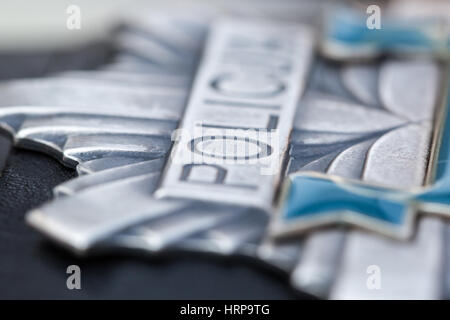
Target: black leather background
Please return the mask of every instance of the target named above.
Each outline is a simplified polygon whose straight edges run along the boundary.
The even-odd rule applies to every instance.
[[[306,298],[308,296],[295,293],[288,287],[286,279],[242,261],[223,261],[206,257],[186,257],[151,259],[147,257],[130,256],[123,253],[86,259],[80,259],[51,244],[24,223],[24,216],[26,212],[51,198],[51,191],[54,186],[74,176],[73,170],[66,168],[50,157],[31,151],[13,149],[9,152],[9,137],[0,136],[0,169],[3,160],[7,161],[0,175],[0,299],[128,299],[133,298],[172,299],[275,299]],[[107,60],[111,53],[107,45],[95,45],[70,53],[41,53],[33,55],[11,54],[0,56],[0,79],[42,76],[50,72],[68,69],[89,69]],[[66,286],[66,267],[75,263],[81,267],[81,290],[68,290]]]

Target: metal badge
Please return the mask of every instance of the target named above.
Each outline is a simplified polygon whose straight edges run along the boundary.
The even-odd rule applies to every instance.
[[[154,118],[156,113],[151,111],[147,116],[143,107],[142,127],[138,116],[130,118],[122,114],[121,118],[108,124],[108,118],[102,117],[99,122],[89,122],[96,118],[89,116],[85,122],[81,120],[77,123],[76,115],[66,119],[42,119],[42,124],[36,123],[35,127],[42,131],[48,126],[56,128],[61,121],[65,121],[77,128],[76,134],[63,141],[63,160],[67,162],[80,163],[83,167],[94,162],[102,161],[102,170],[108,169],[100,158],[127,159],[132,162],[124,167],[102,173],[102,176],[83,180],[90,183],[81,188],[77,182],[69,183],[55,190],[58,195],[73,194],[55,201],[31,213],[27,218],[30,223],[43,232],[77,251],[85,251],[117,232],[142,221],[154,221],[147,226],[141,226],[134,231],[134,237],[123,235],[118,236],[124,244],[125,240],[130,247],[132,242],[138,246],[136,239],[143,239],[149,243],[148,234],[155,234],[155,226],[161,225],[158,229],[161,236],[159,248],[170,245],[173,241],[167,228],[178,230],[178,237],[186,236],[205,229],[202,216],[214,211],[213,217],[207,217],[216,226],[238,216],[237,212],[247,215],[248,209],[238,210],[232,206],[220,205],[226,214],[220,215],[217,207],[204,204],[203,207],[185,200],[157,200],[151,197],[151,189],[144,188],[140,192],[136,192],[139,187],[151,182],[153,186],[159,178],[154,174],[143,174],[140,170],[145,167],[145,163],[164,156],[170,145],[165,139],[166,131],[153,131],[164,124],[163,118],[152,126],[148,118]],[[247,60],[246,55],[257,53],[261,55],[261,64],[266,56],[282,56],[281,62],[274,61],[274,66],[257,65],[250,69],[268,73],[269,80],[257,87],[249,88],[262,95],[257,101],[248,96],[246,103],[255,107],[249,107],[233,120],[247,125],[249,121],[255,121],[254,128],[281,115],[284,100],[292,115],[295,109],[302,85],[290,86],[291,79],[302,79],[306,76],[308,61],[312,52],[312,39],[309,33],[294,26],[275,25],[271,28],[257,24],[245,23],[249,35],[243,33],[242,27],[237,37],[233,28],[228,22],[222,22],[218,27],[209,49],[214,56],[210,57],[211,66],[218,65],[230,57],[238,57],[238,62]],[[193,204],[197,207],[192,226],[183,232],[174,221],[183,221],[189,217],[189,208]],[[282,92],[274,97],[265,97],[266,93],[259,90],[273,89],[273,84],[278,84],[277,71],[284,82]],[[66,211],[74,204],[80,202],[89,203],[93,198],[98,198],[97,205],[79,210],[74,209],[66,215],[58,215],[57,212]],[[290,129],[289,111],[282,114],[281,121],[270,122],[276,124],[287,123],[281,130],[286,144]],[[112,211],[108,209],[113,199],[118,199],[113,194],[136,194]],[[267,100],[267,104],[280,103],[280,109],[276,108],[267,110],[267,114],[258,114],[257,103]],[[270,190],[266,204],[270,204],[276,188],[271,183],[265,185],[265,195]],[[239,177],[248,170],[249,178],[255,169],[247,165],[247,169],[229,173],[229,177]],[[260,219],[262,228],[257,230],[258,238],[263,234],[268,218],[264,215]],[[219,111],[230,107],[218,105],[215,112],[209,112],[210,116],[225,113]],[[204,120],[213,123],[227,120],[214,117]],[[161,216],[169,216],[177,214],[177,218],[166,221],[160,219]],[[222,72],[234,70],[237,66],[230,60],[228,68]],[[221,85],[228,90],[237,84],[225,82]],[[304,59],[301,63],[295,62],[300,52],[304,52]],[[270,180],[276,181],[280,168],[276,168],[275,175],[269,176]],[[206,98],[214,100],[221,97],[214,97],[212,91]],[[89,127],[89,132],[80,131],[83,126]],[[299,34],[290,35],[292,30],[299,30]],[[292,61],[294,65],[284,65],[286,61]],[[118,130],[105,134],[116,126]],[[213,70],[209,72],[216,75],[219,70]],[[97,217],[95,221],[90,218],[93,214]],[[222,47],[231,43],[232,48]],[[22,129],[23,123],[17,136],[21,135]],[[209,200],[206,189],[205,200]],[[147,199],[140,198],[147,193]],[[113,110],[123,108],[118,105]],[[191,199],[197,198],[193,192]],[[246,114],[248,121],[242,119]],[[293,35],[295,41],[289,41]],[[234,97],[235,104],[239,101]],[[177,112],[181,109],[176,105]],[[282,166],[282,160],[277,165]],[[33,136],[32,141],[38,140]],[[59,134],[65,136],[67,132]]]
[[[389,59],[368,64],[338,63],[317,59],[310,74],[312,38],[308,30],[298,26],[272,23],[226,22],[215,28],[210,36],[184,119],[182,115],[190,84],[208,25],[187,19],[173,21],[163,19],[155,22],[158,28],[148,29],[144,23],[123,28],[115,41],[120,52],[113,62],[96,71],[67,72],[45,79],[7,82],[1,85],[0,125],[14,136],[16,145],[49,153],[67,165],[76,168],[80,176],[55,188],[55,199],[29,213],[26,221],[46,235],[82,255],[94,250],[125,248],[153,253],[182,251],[244,256],[290,274],[292,286],[322,297],[343,298],[355,297],[425,298],[449,295],[438,288],[441,272],[448,264],[439,252],[444,252],[447,226],[437,218],[422,217],[415,237],[407,243],[344,227],[315,231],[284,242],[274,242],[267,234],[275,191],[279,182],[290,179],[307,185],[308,195],[319,191],[320,197],[306,197],[306,192],[292,193],[292,201],[285,203],[289,218],[273,215],[277,236],[307,231],[290,205],[311,203],[318,208],[339,192],[349,201],[339,203],[340,208],[350,206],[367,217],[362,226],[393,235],[410,230],[407,224],[393,224],[394,228],[373,221],[378,217],[390,223],[392,216],[377,213],[407,212],[421,204],[423,210],[445,208],[435,204],[445,202],[445,184],[432,186],[433,168],[445,160],[445,144],[441,143],[439,126],[433,119],[439,112],[441,82],[438,64],[433,61]],[[210,137],[223,136],[226,128],[239,139],[246,129],[272,129],[279,129],[280,144],[258,157],[264,159],[273,150],[275,169],[270,175],[261,174],[259,162],[253,167],[246,163],[217,163],[217,154],[230,155],[231,162],[239,160],[239,144],[233,140],[231,151]],[[368,263],[378,264],[389,279],[388,292],[366,290],[364,276]],[[198,136],[178,140],[167,166],[166,161],[172,145],[170,136],[181,118],[183,128],[190,132],[199,124],[206,125]],[[194,144],[208,163],[178,161],[181,151],[190,155]],[[410,276],[419,279],[420,289],[416,295],[406,289]],[[445,165],[437,169],[436,178],[445,177]],[[411,192],[411,187],[421,188],[422,194]],[[405,269],[409,270],[408,277],[397,276]],[[253,146],[269,145],[263,140]],[[441,156],[430,160],[430,154]],[[392,259],[400,254],[405,259]],[[427,254],[426,264],[420,261]],[[244,136],[245,143],[253,137]],[[263,213],[254,206],[266,209]]]

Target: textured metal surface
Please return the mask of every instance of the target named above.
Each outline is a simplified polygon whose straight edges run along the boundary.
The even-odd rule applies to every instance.
[[[86,189],[107,183],[131,177],[143,175],[149,173],[161,171],[165,162],[165,157],[157,159],[139,162],[135,164],[131,164],[120,166],[117,168],[112,168],[103,170],[99,170],[94,174],[88,174],[66,182],[54,188],[54,196],[60,196],[71,195]]]
[[[184,21],[172,24],[169,20],[169,30],[159,26],[164,43],[160,43],[161,38],[141,25],[123,29],[116,45],[121,51],[113,63],[93,73],[75,72],[62,73],[48,79],[13,81],[0,86],[1,95],[0,122],[5,129],[14,134],[17,145],[49,153],[67,165],[77,167],[80,177],[56,187],[55,200],[29,215],[29,222],[48,235],[80,252],[92,249],[120,247],[157,253],[163,251],[184,251],[246,256],[292,274],[291,279],[295,287],[322,297],[343,298],[440,298],[439,283],[443,259],[441,254],[446,248],[443,223],[436,219],[421,219],[418,236],[412,242],[397,243],[366,233],[338,229],[317,231],[306,237],[279,244],[268,240],[265,235],[269,217],[259,211],[222,205],[216,206],[181,200],[157,200],[150,196],[161,180],[160,173],[171,146],[170,134],[181,117],[206,25]],[[439,83],[437,65],[431,61],[390,59],[379,63],[361,64],[339,64],[318,60],[313,68],[304,97],[299,103],[290,142],[288,172],[311,170],[398,187],[410,187],[423,184],[427,165],[433,116]],[[367,264],[379,264],[383,275],[383,290],[374,292],[365,288]],[[240,125],[248,125],[250,119],[258,124],[268,117],[252,110],[234,121]],[[211,112],[204,115],[220,121],[230,112]],[[411,277],[419,279],[415,290],[409,290]],[[401,275],[405,267],[409,275]],[[421,258],[426,255],[426,264]]]
[[[385,239],[370,234],[352,230],[348,235],[340,266],[340,270],[337,274],[336,281],[330,294],[330,298],[337,299],[438,299],[442,297],[441,282],[443,263],[443,232],[444,224],[437,218],[426,217],[421,219],[416,237],[409,243],[396,242],[389,239]],[[372,265],[379,266],[381,273],[381,288],[377,290],[369,290],[366,285],[368,276],[367,268]]]
[[[42,228],[47,235],[77,250],[87,250],[94,241],[100,240],[125,226],[129,226],[163,214],[170,210],[180,209],[184,205],[175,201],[157,201],[148,196],[159,177],[156,173],[150,173],[145,175],[125,179],[116,184],[112,183],[98,187],[97,191],[107,195],[109,201],[96,201],[100,193],[81,192],[71,197],[63,198],[53,205],[45,207],[44,211],[36,210],[29,216],[28,221],[38,229]],[[112,201],[115,199],[119,199],[126,194],[128,201]],[[76,202],[77,210],[73,209]],[[66,212],[62,216],[61,212]]]
[[[215,24],[211,31],[180,129],[183,133],[175,144],[160,187],[156,194],[163,197],[177,197],[251,206],[266,209],[271,208],[272,201],[282,168],[284,152],[287,148],[288,140],[297,103],[301,95],[312,56],[313,38],[309,29],[300,25],[271,25],[230,20]],[[210,176],[202,175],[201,179],[193,176],[198,169],[210,168]]]
[[[371,72],[365,72],[358,75],[372,78],[374,74],[379,74],[378,86],[380,94],[390,98],[371,100],[387,102],[376,106],[380,113],[395,119],[390,128],[379,128],[380,124],[390,124],[386,120],[378,122],[376,117],[370,116],[373,109],[364,112],[368,117],[361,116],[355,129],[350,121],[342,130],[357,132],[361,129],[374,132],[374,135],[367,135],[365,139],[356,139],[339,150],[338,155],[332,154],[332,160],[327,160],[326,172],[332,174],[400,188],[409,188],[424,184],[430,147],[431,120],[438,101],[438,85],[431,90],[433,95],[420,100],[421,115],[410,116],[409,104],[405,101],[403,106],[393,105],[394,101],[400,103],[408,94],[409,90],[420,88],[439,81],[438,67],[433,62],[419,61],[400,62],[388,61],[379,65],[379,72],[373,70],[374,66],[370,66]],[[431,267],[423,270],[419,267],[422,247],[414,243],[391,245],[393,241],[387,241],[377,236],[357,231],[347,233],[332,230],[311,235],[305,245],[305,252],[292,276],[292,282],[300,288],[307,288],[311,292],[321,296],[327,296],[330,289],[334,298],[353,298],[376,297],[376,293],[366,287],[366,270],[369,265],[380,265],[383,273],[391,283],[388,294],[378,290],[378,297],[401,298],[414,298],[418,291],[426,298],[435,298],[438,291],[435,280],[439,276]],[[408,284],[410,277],[402,277],[398,271],[402,268],[409,269],[411,273],[427,278],[426,284],[434,286],[431,290],[408,291]],[[356,101],[360,97],[368,97],[374,92],[373,79],[359,81],[358,91],[354,96]],[[393,258],[387,252],[405,254],[405,260],[395,260],[398,269],[381,267]],[[337,132],[341,127],[332,123],[333,116],[330,116],[330,124],[322,130]],[[441,266],[441,256],[435,255],[428,260],[431,266]],[[403,68],[401,77],[386,79],[387,75],[392,75],[400,64]],[[349,73],[344,66],[343,81],[349,83]],[[351,274],[358,278],[341,280],[342,274]],[[415,74],[417,69],[429,70],[419,77]],[[363,83],[367,86],[365,93],[361,93]],[[417,267],[411,265],[411,261],[416,261]],[[341,113],[339,118],[345,118],[345,113]],[[359,258],[366,253],[367,259]],[[339,282],[333,287],[335,279]],[[437,237],[438,241],[442,241],[442,237]],[[321,160],[325,157],[320,152]],[[367,105],[366,109],[374,107]],[[390,111],[395,110],[399,115]],[[390,277],[397,277],[396,281]],[[428,231],[425,227],[423,233]]]

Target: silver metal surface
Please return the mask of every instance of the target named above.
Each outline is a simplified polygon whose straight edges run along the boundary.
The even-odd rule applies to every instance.
[[[80,163],[76,166],[77,173],[81,176],[98,172],[106,170],[139,163],[150,160],[142,157],[112,156],[109,157],[101,158],[87,161]],[[158,159],[151,159],[154,160],[160,160]]]
[[[159,178],[159,173],[149,173],[144,175],[128,178],[105,184],[79,192],[70,197],[64,197],[50,203],[42,208],[31,211],[26,220],[34,227],[60,243],[78,252],[85,252],[95,243],[101,241],[115,233],[131,226],[185,207],[187,202],[156,200],[150,196]],[[122,198],[126,194],[126,201]]]
[[[86,189],[122,179],[146,174],[156,172],[161,172],[162,169],[165,162],[165,158],[160,158],[158,159],[150,160],[131,164],[127,164],[103,170],[90,174],[81,176],[75,179],[63,183],[55,187],[53,191],[55,196],[69,196]]]
[[[168,199],[155,199],[152,195],[161,180],[160,174],[171,145],[170,134],[177,124],[186,104],[187,93],[207,29],[206,23],[162,19],[122,29],[115,45],[121,51],[113,62],[97,71],[64,72],[47,79],[13,81],[0,85],[0,126],[14,135],[17,145],[49,153],[67,165],[76,167],[80,176],[55,188],[55,200],[28,214],[28,222],[48,236],[79,253],[104,247],[146,251],[151,253],[184,251],[243,256],[268,264],[291,275],[292,286],[321,297],[341,298],[433,298],[450,296],[449,273],[443,293],[440,281],[448,263],[448,226],[436,218],[423,218],[419,224],[419,232],[413,242],[399,243],[361,232],[336,229],[317,231],[305,237],[278,244],[264,237],[270,215],[247,207],[227,206],[224,202],[271,207],[273,195],[279,176],[261,176],[258,168],[226,165],[230,181],[255,184],[258,191],[244,192],[237,186],[226,188],[208,183],[195,188],[193,183],[179,182],[180,165],[172,162],[167,169],[163,191],[173,197],[221,200],[220,204]],[[320,60],[305,81],[311,53],[310,34],[301,32],[297,43],[296,27],[236,24],[214,32],[182,126],[187,129],[199,120],[212,124],[209,133],[217,134],[217,126],[266,128],[270,116],[279,116],[277,127],[280,131],[280,154],[289,156],[287,171],[310,170],[392,186],[410,187],[422,184],[425,178],[434,110],[440,84],[438,67],[434,62],[390,59],[381,63],[361,64],[337,64]],[[256,81],[262,70],[269,70],[284,79],[290,91],[281,98],[275,96],[255,98],[238,96],[273,89],[273,81]],[[223,84],[226,96],[211,89],[208,82],[216,72],[237,72],[250,71],[250,77]],[[367,266],[380,265],[382,280],[382,290],[367,290]],[[220,41],[225,41],[222,31],[232,33],[238,48],[228,48]],[[210,183],[211,170],[199,170],[191,176]],[[292,127],[292,119],[295,123],[288,150],[287,139]],[[306,83],[307,89],[299,104],[298,97]],[[247,28],[256,28],[249,39],[246,35]],[[204,99],[216,101],[206,107]],[[177,148],[188,145],[182,139]]]
[[[140,225],[128,231],[115,236],[111,241],[116,241],[119,246],[124,246],[134,249],[140,249],[151,252],[172,251],[189,251],[227,255],[235,253],[243,243],[250,244],[255,233],[259,234],[266,224],[258,223],[264,215],[244,208],[231,207],[225,205],[220,207],[208,205],[204,203],[193,203],[191,207],[186,208],[179,212],[170,213],[163,217]],[[245,235],[239,230],[244,224],[247,228]],[[254,223],[250,229],[247,223],[250,218]],[[264,222],[268,221],[266,217]]]
[[[176,143],[165,171],[161,187],[155,194],[159,197],[176,197],[245,205],[270,209],[275,190],[280,178],[283,159],[292,125],[292,121],[298,100],[305,85],[305,80],[312,56],[313,39],[309,29],[301,26],[260,23],[248,23],[230,20],[215,25],[210,34],[201,65],[196,78],[181,128],[185,132]],[[206,168],[217,175],[215,179],[199,180],[193,176],[197,170],[202,170]],[[260,134],[252,139],[247,131],[252,129],[264,130],[265,135]],[[271,132],[272,138],[267,134],[267,130],[276,130],[276,135]],[[254,147],[255,151],[248,152],[245,147]]]
[[[191,82],[191,78],[189,75],[169,74],[157,74],[139,73],[128,71],[95,71],[89,70],[91,71],[67,71],[56,74],[53,74],[53,77],[61,77],[73,79],[88,80],[93,79],[100,80],[107,82],[127,84],[131,86],[162,87],[179,87],[188,89]]]
[[[343,246],[345,242],[346,233],[341,230],[322,230],[308,236],[303,245],[303,250],[300,257],[300,262],[291,274],[291,282],[300,289],[319,297],[327,297],[335,278],[341,257]]]
[[[345,248],[343,254],[339,271],[336,278],[336,282],[330,294],[330,298],[335,299],[440,299],[442,295],[442,286],[441,279],[443,264],[443,238],[444,224],[436,217],[423,217],[420,222],[418,232],[412,242],[398,242],[370,234],[357,231],[353,231],[348,234]],[[369,275],[367,271],[368,267],[376,264],[380,269],[381,289],[371,289],[366,285]]]
[[[353,132],[358,132],[359,127],[379,132],[374,136],[360,140],[341,149],[324,171],[331,174],[352,178],[360,178],[365,181],[395,187],[408,189],[424,184],[431,143],[431,120],[437,104],[439,74],[435,63],[428,61],[408,61],[399,63],[395,60],[385,62],[380,66],[381,72],[372,71],[373,65],[360,76],[370,77],[371,81],[361,80],[358,86],[349,84],[349,71],[342,72],[343,81],[348,83],[346,87],[356,89],[355,99],[364,99],[368,102],[374,91],[372,78],[374,74],[380,74],[377,87],[380,87],[381,100],[392,105],[367,106],[371,108],[376,107],[380,113],[396,119],[391,128],[378,128],[378,124],[390,122],[370,116],[371,112],[363,112],[355,129],[350,121],[344,129]],[[435,298],[438,291],[435,280],[439,277],[434,268],[443,264],[441,258],[438,254],[431,255],[426,268],[422,269],[421,256],[425,254],[418,243],[404,243],[393,245],[394,241],[385,240],[377,236],[354,230],[348,234],[343,231],[331,230],[309,236],[298,265],[291,278],[293,285],[325,298],[332,289],[330,298],[361,298],[365,297],[392,298],[414,298],[417,291],[422,292],[420,297]],[[420,98],[420,115],[410,115],[415,109],[417,104],[412,104],[412,109],[408,109],[409,102],[404,102],[403,107],[392,104],[407,100],[408,92],[425,87],[430,83],[435,86],[425,89],[434,92],[433,98]],[[371,265],[381,266],[383,280],[391,282],[385,288],[374,293],[366,285],[367,274],[366,269]],[[407,290],[411,277],[423,277],[423,286],[428,285],[428,290]],[[442,236],[423,236],[434,243],[437,249],[442,245]],[[331,116],[329,125],[324,127],[323,131],[339,131],[340,125],[332,125]],[[412,275],[403,277],[399,268],[407,268]],[[393,259],[397,268],[382,268]],[[423,227],[421,233],[434,232],[428,227]],[[395,72],[399,72],[399,65],[402,69],[402,76],[394,77]],[[396,253],[406,258],[398,261],[394,257]],[[418,69],[429,71],[422,73],[419,78],[416,73]],[[438,231],[440,222],[435,222],[434,231]],[[346,113],[340,113],[340,119],[345,118]],[[378,101],[371,97],[370,102]],[[367,259],[361,258],[367,254]],[[355,275],[350,280],[350,274]],[[362,93],[365,86],[366,93]]]
[[[146,175],[140,175],[140,169],[146,164],[145,159],[163,157],[171,145],[165,140],[166,132],[151,132],[163,123],[152,124],[152,120],[122,117],[109,120],[101,118],[100,123],[96,122],[94,116],[85,123],[77,121],[77,116],[54,116],[49,109],[49,116],[42,118],[41,112],[39,118],[26,120],[22,125],[26,137],[28,128],[36,128],[35,130],[49,131],[60,139],[63,152],[63,161],[76,165],[80,173],[100,171],[100,178],[95,178],[95,174],[68,183],[54,192],[71,193],[71,197],[64,197],[47,205],[40,210],[29,214],[31,223],[45,233],[81,252],[112,235],[112,229],[118,227],[119,219],[114,217],[122,210],[124,220],[130,217],[129,223],[123,224],[123,230],[135,224],[140,216],[144,219],[161,217],[151,223],[141,225],[125,234],[121,234],[110,241],[129,246],[135,244],[137,248],[143,243],[153,243],[157,237],[160,248],[171,245],[174,241],[203,230],[210,229],[220,223],[230,219],[230,226],[234,225],[231,220],[236,219],[235,209],[228,209],[226,214],[219,214],[219,210],[206,207],[190,213],[180,212],[176,217],[172,215],[189,204],[185,201],[177,205],[154,205],[157,212],[153,215],[147,211],[153,211],[151,193],[147,193],[149,203],[135,195],[131,202],[126,201],[128,208],[119,206],[112,214],[111,219],[107,217],[106,209],[116,198],[110,198],[109,194],[134,192],[134,184],[139,185],[146,182]],[[231,239],[239,247],[247,238],[260,238],[267,222],[267,215],[259,213],[257,220],[261,228],[245,229],[242,234],[235,230],[235,237],[230,233]],[[104,217],[101,213],[96,221],[97,227],[91,226],[90,230],[80,231],[83,227],[81,222],[76,223],[75,220],[84,221],[84,214],[89,215],[104,209]],[[99,202],[91,210],[86,207],[81,214],[77,205],[80,200],[88,204],[89,199],[95,199]],[[69,210],[70,205],[74,207],[69,215],[73,215],[73,219],[57,216],[57,212]],[[58,123],[65,122],[77,128],[72,133],[67,131],[67,125],[58,130]],[[206,231],[208,242],[213,243],[218,242],[210,237],[220,233],[218,231],[210,233]],[[28,140],[41,143],[36,135]],[[118,126],[117,132],[109,132],[114,125]],[[105,226],[101,226],[101,219],[107,219]],[[257,225],[252,217],[253,225],[247,226],[251,228]],[[67,228],[60,228],[63,223],[68,223]],[[183,223],[189,216],[190,224]],[[83,127],[89,128],[83,135]],[[148,240],[150,234],[156,236]],[[149,246],[148,250],[157,250]],[[121,126],[122,119],[126,119]],[[80,214],[79,219],[75,217]],[[247,235],[249,229],[251,234]]]

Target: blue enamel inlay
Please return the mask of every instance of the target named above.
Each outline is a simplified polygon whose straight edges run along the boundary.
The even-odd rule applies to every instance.
[[[284,218],[288,220],[308,216],[315,216],[319,214],[323,214],[341,212],[344,210],[349,210],[393,224],[402,224],[404,220],[407,207],[404,201],[395,200],[392,196],[392,191],[387,191],[382,188],[346,183],[346,187],[331,180],[307,176],[295,176],[292,181],[291,187],[288,194],[288,205],[285,206],[283,214]]]
[[[413,203],[424,204],[430,203],[448,206],[448,213],[450,216],[450,112],[447,112],[442,137],[441,145],[439,150],[436,177],[433,185],[417,193],[410,193],[385,189],[344,180],[339,183],[329,178],[306,175],[298,175],[292,177],[285,204],[282,210],[282,216],[285,221],[298,220],[305,218],[313,218],[325,214],[332,214],[337,215],[345,210],[349,210],[362,215],[376,219],[394,226],[398,226],[404,223],[409,208]],[[450,98],[446,110],[450,107]]]
[[[341,10],[332,16],[332,21],[329,25],[326,31],[329,38],[346,44],[350,46],[364,45],[369,44],[382,51],[399,48],[418,49],[431,49],[437,45],[441,48],[443,47],[450,48],[450,39],[444,40],[433,37],[432,33],[426,30],[432,30],[436,22],[431,20],[418,20],[413,23],[389,21],[382,19],[382,29],[369,29],[366,24],[366,17],[362,17],[354,12]]]

